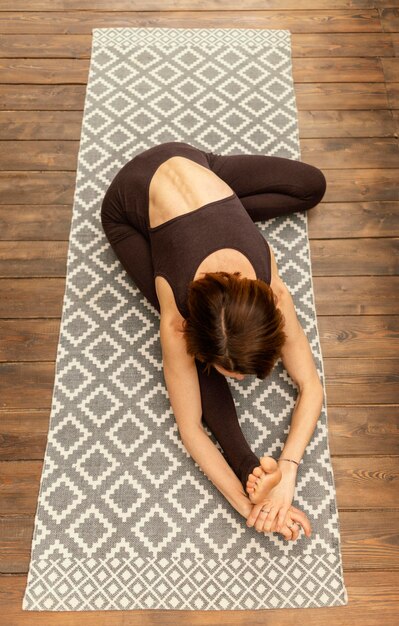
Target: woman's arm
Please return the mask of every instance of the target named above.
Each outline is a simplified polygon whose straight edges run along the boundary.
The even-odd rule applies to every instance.
[[[279,306],[285,318],[285,329],[287,336],[282,352],[282,362],[288,373],[297,386],[299,391],[295,407],[292,415],[290,429],[281,456],[290,459],[300,461],[312,436],[322,408],[324,394],[322,384],[318,375],[309,343],[296,314],[292,297],[286,287],[280,298]],[[285,462],[280,462],[281,469],[286,466],[295,464]]]
[[[272,269],[274,276],[274,288],[278,289],[278,306],[285,319],[284,330],[287,336],[281,352],[281,360],[290,377],[298,387],[298,394],[291,420],[290,431],[280,456],[289,459],[293,459],[299,463],[312,436],[323,405],[324,391],[315,364],[309,342],[297,317],[293,300],[288,288],[278,275],[276,261],[272,253]],[[282,472],[296,475],[297,465],[283,461],[279,461],[279,465]]]
[[[173,322],[165,315],[161,315],[160,332],[165,382],[182,441],[188,452],[209,479],[230,503],[243,517],[247,518],[253,506],[248,497],[244,492],[241,482],[215,445],[208,436],[203,428],[201,419],[202,415],[201,398],[197,371],[194,358],[188,355],[184,338],[177,330]]]
[[[284,317],[285,321],[284,330],[287,337],[282,349],[281,356],[283,364],[291,378],[298,387],[299,392],[291,420],[290,430],[283,449],[281,455],[283,457],[300,461],[311,438],[322,408],[324,394],[322,385],[317,372],[309,343],[296,314],[293,300],[288,288],[280,277],[273,251],[270,246],[272,277],[271,287],[278,297],[277,305]],[[296,473],[296,465],[285,461],[279,463],[281,470],[286,473]]]
[[[312,436],[322,408],[324,393],[323,388],[316,369],[309,343],[296,315],[293,301],[288,289],[281,280],[279,287],[279,300],[278,305],[285,318],[285,330],[287,337],[282,352],[282,359],[284,366],[291,378],[298,386],[298,395],[291,419],[290,430],[280,456],[287,459],[293,459],[299,463]],[[294,494],[297,471],[297,465],[291,462],[280,460],[279,465],[282,472],[282,478],[280,482],[269,494],[266,507],[270,512],[266,515],[257,507],[252,510],[247,521],[249,525],[268,532],[275,530],[279,531],[286,522],[288,513]]]

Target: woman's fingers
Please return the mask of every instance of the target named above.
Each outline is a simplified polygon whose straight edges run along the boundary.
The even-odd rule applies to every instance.
[[[252,506],[251,512],[247,518],[246,524],[249,528],[250,527],[254,526],[255,523],[258,518],[259,514],[262,514],[261,510],[264,505],[260,504],[256,504]]]
[[[281,529],[285,524],[288,520],[287,521],[288,507],[284,507],[280,509],[280,510],[277,517],[277,524],[276,529],[279,533]]]
[[[298,538],[300,530],[300,527],[296,522],[292,528],[291,527],[292,535],[292,539],[294,542]]]
[[[277,515],[274,521],[271,526],[271,532],[278,532],[282,535],[284,539],[294,541],[298,538],[300,530],[300,526],[295,523],[294,524],[292,519],[287,515],[287,521],[282,524],[279,531],[277,531]],[[266,531],[263,532],[267,535]]]
[[[255,527],[258,532],[262,532],[264,529],[265,520],[268,519],[269,516],[272,511],[272,507],[264,504],[262,506],[255,524]]]
[[[304,513],[298,509],[294,508],[296,507],[291,507],[289,511],[290,516],[293,521],[297,522],[301,525],[304,530],[306,537],[310,537],[312,531],[310,523],[308,519]]]
[[[285,538],[283,539],[289,540],[291,539],[293,534],[291,529],[286,526],[288,525],[283,525],[280,531],[280,534]]]
[[[266,511],[261,511],[255,525],[256,530],[266,532],[270,532],[277,513],[277,508],[272,506],[266,507]]]
[[[275,507],[271,509],[270,510],[268,514],[267,514],[263,524],[263,526],[262,530],[268,533],[270,532],[275,521],[278,511],[279,510]]]

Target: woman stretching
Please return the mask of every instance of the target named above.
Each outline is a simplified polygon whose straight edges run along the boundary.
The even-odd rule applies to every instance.
[[[291,295],[280,277],[273,252],[254,222],[312,208],[321,201],[326,189],[326,180],[320,169],[300,161],[264,155],[224,155],[203,151],[185,142],[166,142],[149,148],[126,163],[113,179],[103,199],[101,210],[102,227],[118,259],[139,289],[160,314],[160,333],[164,378],[181,439],[188,452],[231,505],[259,532],[278,532],[287,540],[296,540],[301,525],[307,537],[311,534],[310,522],[303,512],[292,506],[298,465],[314,431],[323,404],[323,388],[314,363],[309,343],[296,315]],[[253,453],[242,432],[226,376],[241,380],[248,374],[265,379],[279,358],[299,389],[288,435],[280,458],[258,457]],[[224,457],[204,431],[202,420],[210,429],[224,452]]]

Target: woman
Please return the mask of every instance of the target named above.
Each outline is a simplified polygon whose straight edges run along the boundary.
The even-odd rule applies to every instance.
[[[292,299],[279,275],[273,252],[254,222],[310,208],[319,203],[326,190],[326,178],[317,168],[299,161],[264,155],[222,155],[203,151],[184,142],[167,142],[149,148],[124,165],[112,181],[102,201],[101,218],[104,231],[116,255],[137,286],[160,314],[160,332],[165,380],[182,441],[192,457],[229,502],[260,532],[279,532],[287,539],[296,540],[301,525],[310,537],[310,525],[305,515],[292,506],[297,466],[312,435],[322,407],[323,391],[306,337],[296,317]],[[241,380],[248,373],[265,379],[279,357],[299,389],[298,399],[292,418],[290,431],[278,462],[269,457],[256,458],[243,435],[225,375]],[[225,459],[201,427],[203,419],[223,449]]]

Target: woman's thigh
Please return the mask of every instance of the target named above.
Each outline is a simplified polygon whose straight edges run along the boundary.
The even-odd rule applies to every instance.
[[[210,166],[213,172],[231,186],[251,216],[255,220],[267,219],[278,215],[300,210],[304,210],[316,205],[324,195],[326,188],[326,180],[323,173],[316,167],[301,161],[276,156],[244,154],[240,155],[225,155],[209,153],[213,156],[210,160]]]
[[[262,155],[242,154],[244,155],[216,155],[212,162],[212,171],[225,181],[233,188],[239,197],[267,192],[277,192],[304,197],[317,186],[321,185],[325,180],[324,176],[319,169],[309,164],[297,160],[274,156]]]

